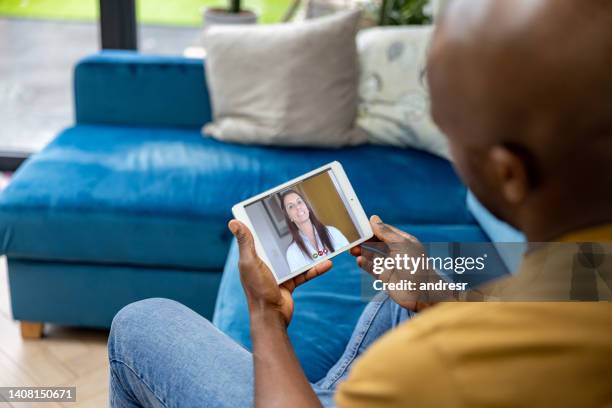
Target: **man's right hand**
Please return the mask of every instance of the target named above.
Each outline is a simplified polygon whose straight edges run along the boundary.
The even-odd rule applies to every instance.
[[[363,244],[379,248],[386,253],[386,257],[393,258],[397,256],[422,257],[427,255],[423,246],[417,238],[393,226],[383,223],[379,216],[373,215],[369,220],[375,237]],[[395,268],[387,269],[381,274],[374,273],[374,259],[383,256],[360,246],[356,246],[350,250],[351,254],[356,257],[359,267],[384,283],[398,283],[404,280],[410,280],[414,282],[425,282],[438,274],[433,270],[421,269],[412,274],[409,270]],[[427,293],[422,291],[392,290],[387,292],[392,299],[401,306],[409,310],[418,311],[432,304],[427,301]]]
[[[241,282],[246,296],[251,318],[255,314],[273,312],[278,312],[282,318],[284,325],[288,326],[292,317],[294,305],[292,294],[296,287],[330,270],[333,263],[329,260],[321,262],[302,274],[286,281],[279,286],[272,272],[256,253],[253,237],[247,226],[237,220],[231,220],[228,226],[230,230],[236,237],[239,250],[239,267]]]

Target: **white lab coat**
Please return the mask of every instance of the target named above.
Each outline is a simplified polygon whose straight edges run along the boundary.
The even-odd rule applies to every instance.
[[[291,273],[312,263],[317,260],[312,258],[311,256],[306,256],[299,247],[296,242],[292,242],[286,252],[286,259]],[[342,248],[348,245],[349,243],[345,236],[336,228],[332,226],[326,226],[327,229],[330,236],[331,242],[335,250]],[[317,252],[305,235],[300,230],[300,234],[306,247],[310,254]],[[320,249],[324,247],[315,229],[315,238]]]

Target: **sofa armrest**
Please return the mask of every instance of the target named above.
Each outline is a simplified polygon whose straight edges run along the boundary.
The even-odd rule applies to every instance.
[[[185,127],[198,128],[211,120],[211,109],[202,60],[179,57],[151,56],[128,51],[105,51],[82,59],[76,66],[74,76],[75,106],[76,122],[80,124],[101,124]]]

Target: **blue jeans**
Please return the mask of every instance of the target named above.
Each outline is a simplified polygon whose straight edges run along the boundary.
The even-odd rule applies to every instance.
[[[251,353],[216,328],[207,320],[182,304],[166,299],[153,298],[133,303],[123,308],[114,318],[108,344],[111,373],[110,390],[110,405],[115,408],[134,407],[246,407],[253,405],[254,388],[254,373]],[[337,384],[345,379],[355,359],[383,334],[411,316],[410,312],[401,308],[386,296],[380,295],[367,305],[359,320],[343,355],[323,379],[311,386],[325,407],[334,407],[333,395]]]

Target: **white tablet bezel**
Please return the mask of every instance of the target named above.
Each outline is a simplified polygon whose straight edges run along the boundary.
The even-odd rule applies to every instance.
[[[262,260],[271,270],[278,284],[282,283],[297,276],[323,261],[331,258],[371,238],[373,234],[369,220],[364,211],[341,164],[337,160],[318,168],[307,173],[241,202],[232,207],[232,212],[235,218],[243,223],[249,228],[253,235],[257,254]],[[245,207],[265,197],[282,190],[303,180],[329,170],[332,172],[342,193],[346,198],[348,204],[357,222],[356,226],[363,237],[355,241],[350,243],[346,246],[338,249],[332,253],[321,257],[308,266],[304,267],[289,275],[279,279],[271,264],[246,212]]]

